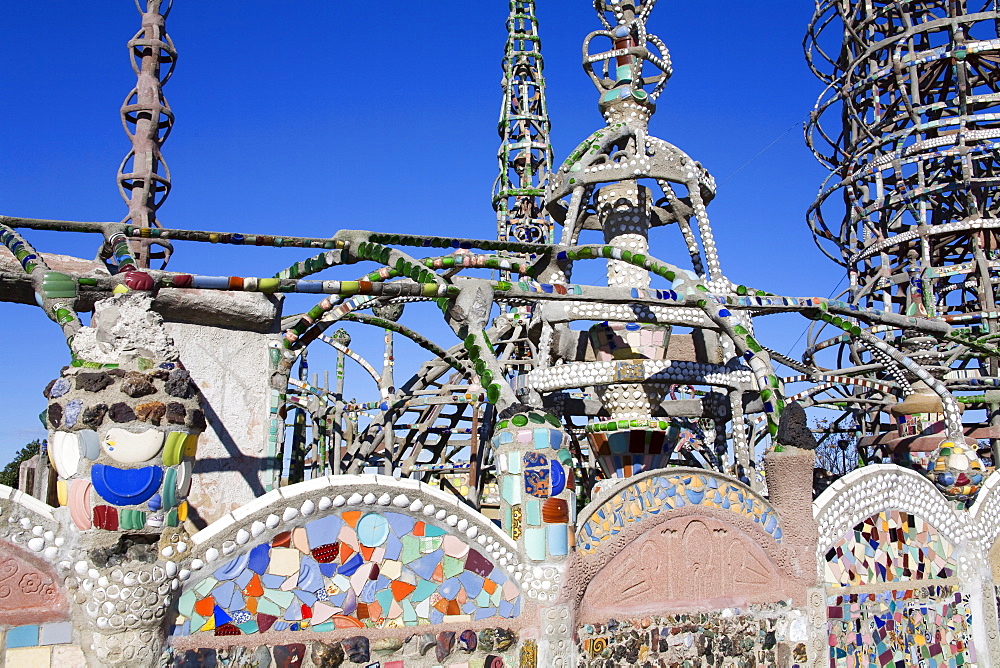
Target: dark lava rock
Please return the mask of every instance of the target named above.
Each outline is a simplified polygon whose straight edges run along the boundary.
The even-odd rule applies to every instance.
[[[780,417],[778,431],[776,437],[776,442],[782,445],[797,447],[802,449],[813,450],[817,448],[817,442],[809,427],[806,414],[801,405],[793,401],[786,406]]]
[[[114,378],[110,374],[103,372],[97,372],[95,373],[79,373],[76,377],[76,389],[91,392],[98,392],[103,390],[114,383]]]
[[[47,415],[49,426],[56,428],[61,425],[63,414],[63,407],[57,403],[53,403],[48,406]]]
[[[193,430],[203,431],[207,425],[203,411],[199,409],[195,409],[189,412],[189,425]]]
[[[176,402],[171,402],[166,405],[166,411],[165,416],[168,423],[183,425],[186,419],[186,409],[183,404]]]
[[[165,385],[165,390],[169,395],[180,398],[189,398],[194,395],[195,389],[191,381],[190,375],[188,371],[181,369],[176,369],[171,371]]]
[[[136,416],[133,410],[129,405],[122,402],[114,403],[110,408],[110,416],[113,421],[120,423],[131,422],[136,420]]]
[[[99,403],[86,408],[83,412],[82,419],[83,423],[94,430],[101,425],[108,411],[108,406],[103,403]]]

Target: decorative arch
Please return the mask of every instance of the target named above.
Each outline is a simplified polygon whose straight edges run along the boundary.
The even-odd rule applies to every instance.
[[[453,622],[495,624],[520,614],[523,607],[522,586],[533,576],[520,562],[515,543],[484,516],[440,491],[418,482],[377,475],[323,477],[276,490],[236,510],[191,537],[195,546],[190,567],[194,573],[184,584],[178,610],[183,617],[180,634],[249,635],[270,631],[323,631],[366,627],[386,629]]]
[[[754,524],[778,543],[782,540],[781,520],[773,506],[745,485],[730,477],[702,469],[678,467],[647,472],[618,483],[599,496],[580,513],[577,532],[577,549],[584,554],[592,554],[605,542],[613,539],[624,531],[631,530],[674,510],[688,510],[693,507],[738,516],[741,521]]]
[[[830,549],[862,523],[886,511],[897,511],[921,518],[935,528],[948,544],[957,545],[976,540],[976,533],[965,519],[959,515],[931,482],[915,471],[890,464],[879,464],[859,468],[838,479],[814,501],[814,512],[819,528],[818,557],[823,559]]]
[[[913,470],[887,464],[862,467],[842,477],[819,496],[813,505],[820,532],[817,555],[824,567],[831,666],[883,663],[910,665],[915,656],[937,662],[932,665],[960,665],[974,661],[973,647],[987,663],[991,642],[976,627],[976,622],[995,627],[995,611],[987,610],[976,597],[976,569],[963,568],[962,554],[975,560],[981,548],[981,533],[968,513],[956,511],[931,482]],[[915,644],[918,636],[927,640],[921,648]]]

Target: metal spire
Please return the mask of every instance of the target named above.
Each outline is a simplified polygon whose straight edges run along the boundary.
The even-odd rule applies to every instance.
[[[123,126],[133,146],[120,165],[118,176],[119,190],[129,209],[128,216],[122,221],[139,228],[161,227],[156,218],[156,211],[170,192],[169,171],[160,150],[173,125],[174,117],[161,89],[171,75],[176,61],[176,51],[166,31],[165,22],[173,0],[146,0],[146,9],[141,8],[140,0],[135,0],[142,17],[142,27],[128,43],[133,68],[137,76],[137,84],[130,92],[121,108]],[[164,258],[164,265],[169,254],[169,244],[143,240],[136,243],[135,254],[137,268],[148,267],[150,258]],[[151,242],[163,246],[167,252],[151,254],[149,248]]]
[[[511,0],[507,23],[508,35],[503,63],[504,73],[502,83],[504,93],[498,128],[502,142],[498,151],[499,175],[494,187],[493,206],[497,213],[498,240],[547,243],[552,241],[552,224],[543,210],[544,187],[553,162],[549,136],[550,124],[545,97],[545,88],[542,73],[543,65],[533,0]]]

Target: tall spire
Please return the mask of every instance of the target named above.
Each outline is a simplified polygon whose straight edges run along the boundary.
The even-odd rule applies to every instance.
[[[137,84],[130,92],[121,108],[122,123],[133,146],[119,167],[118,180],[121,195],[128,205],[129,212],[123,221],[139,228],[161,227],[157,221],[156,211],[170,192],[169,170],[161,154],[161,147],[173,124],[174,116],[162,92],[162,87],[171,76],[176,60],[176,51],[166,31],[165,22],[173,0],[145,0],[145,11],[140,3],[144,0],[135,0],[142,17],[142,27],[128,43],[133,68],[137,76]],[[165,254],[150,255],[149,249],[150,241],[142,240],[134,251],[138,268],[149,267],[150,256],[167,259]]]
[[[498,127],[502,142],[498,152],[499,176],[494,187],[493,206],[497,213],[499,240],[544,243],[552,242],[552,225],[543,208],[544,187],[553,162],[549,136],[550,124],[545,97],[545,87],[542,72],[543,66],[533,0],[511,0],[507,23],[508,35],[503,63],[503,100]]]

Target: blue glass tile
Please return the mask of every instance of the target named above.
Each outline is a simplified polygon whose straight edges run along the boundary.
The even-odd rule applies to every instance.
[[[300,560],[300,564],[299,577],[297,581],[297,588],[308,591],[312,591],[325,587],[318,563],[312,557],[308,557],[303,555]]]
[[[257,546],[250,552],[247,559],[246,566],[251,571],[258,574],[263,575],[266,571],[270,561],[270,545],[265,543]]]
[[[315,520],[309,523],[305,526],[308,538],[310,549],[316,548],[321,545],[337,542],[337,537],[344,523],[340,516],[336,515],[331,515],[326,517]]]
[[[486,608],[481,608],[476,610],[474,618],[476,621],[487,618],[492,617],[497,615],[497,609],[493,607]]]
[[[33,647],[39,644],[39,625],[27,625],[13,628],[7,631],[6,640],[6,648]]]
[[[355,553],[338,569],[338,573],[342,575],[348,576],[352,575],[363,564],[364,560],[360,554]]]
[[[262,585],[268,589],[279,589],[285,581],[286,577],[269,574],[265,574],[261,576]]]
[[[385,515],[388,521],[392,531],[395,535],[401,537],[410,533],[415,525],[416,520],[410,516],[397,513],[386,513]]]
[[[442,583],[439,587],[438,593],[443,597],[447,599],[452,599],[456,598],[462,586],[461,581],[457,578],[449,578]]]
[[[443,549],[438,549],[411,562],[408,565],[417,575],[425,580],[430,580],[436,567],[440,564],[443,554]]]

